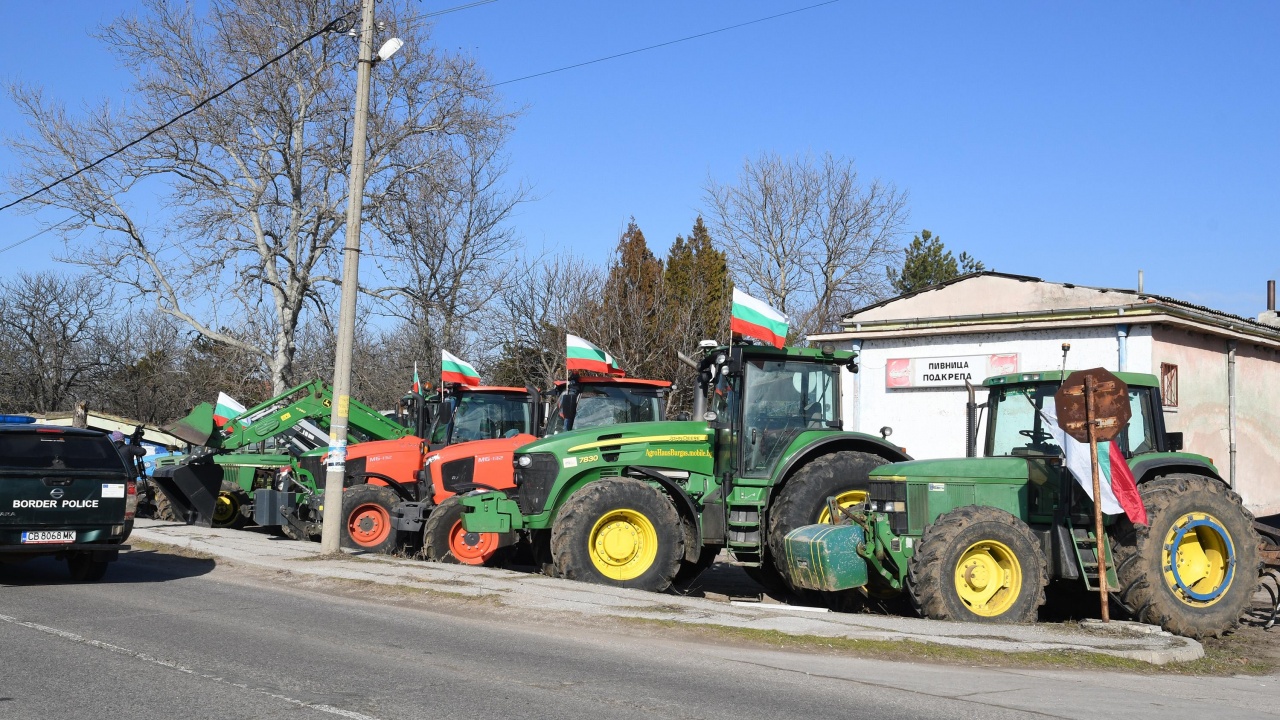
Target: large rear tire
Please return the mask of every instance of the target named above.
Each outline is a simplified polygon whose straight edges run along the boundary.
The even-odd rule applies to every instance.
[[[155,490],[155,519],[168,522],[180,522],[167,495],[157,487]]]
[[[1014,623],[1036,621],[1039,607],[1045,602],[1044,590],[1048,579],[1047,560],[1035,536],[1027,525],[1008,512],[988,506],[966,506],[944,513],[926,528],[908,565],[908,590],[914,606],[923,617],[945,620]]]
[[[241,487],[232,481],[224,480],[221,485],[218,497],[216,498],[212,521],[212,528],[240,529],[247,525],[250,519],[240,511],[249,500],[247,495]]]
[[[768,559],[774,570],[789,586],[790,582],[786,569],[784,537],[795,528],[822,522],[831,522],[827,499],[834,496],[842,507],[860,506],[867,498],[869,472],[888,461],[881,457],[857,451],[839,451],[810,460],[789,478],[768,512]]]
[[[491,566],[499,563],[506,548],[501,546],[503,539],[499,533],[468,533],[462,523],[465,507],[457,495],[447,499],[432,510],[425,524],[423,534],[423,555],[430,560],[444,563]]]
[[[391,524],[392,509],[398,502],[398,496],[387,487],[368,484],[364,484],[344,489],[342,504],[343,519],[342,530],[342,546],[378,553],[392,553],[400,546],[399,534]]]
[[[659,491],[637,479],[609,478],[593,482],[575,493],[561,508],[552,529],[550,546],[556,570],[566,578],[600,584],[656,591],[667,590],[677,573],[684,554],[684,535],[679,515],[669,498]]]
[[[1112,531],[1120,602],[1139,621],[1160,626],[1172,633],[1194,638],[1216,637],[1237,627],[1257,586],[1260,539],[1252,526],[1253,518],[1238,496],[1217,479],[1191,474],[1171,474],[1139,485],[1139,491],[1148,515],[1149,527],[1139,529],[1123,518]]]

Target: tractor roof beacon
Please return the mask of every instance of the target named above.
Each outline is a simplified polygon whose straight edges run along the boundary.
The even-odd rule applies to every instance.
[[[1049,580],[1076,581],[1097,592],[1099,543],[1093,529],[1091,499],[1063,468],[1062,451],[1050,433],[1043,410],[1051,410],[1064,373],[1054,371],[989,377],[984,457],[901,462],[874,470],[866,509],[840,513],[845,524],[836,528],[800,527],[785,540],[788,567],[797,586],[827,592],[840,606],[905,595],[920,614],[931,618],[973,621],[1020,622],[1036,620]],[[1101,544],[1112,600],[1138,619],[1190,637],[1218,636],[1236,626],[1255,589],[1259,567],[1258,540],[1250,515],[1207,457],[1182,451],[1182,434],[1165,432],[1158,379],[1148,374],[1117,373],[1127,388],[1132,417],[1115,441],[1137,484],[1149,525],[1135,525],[1124,515],[1109,515]]]
[[[826,497],[834,495],[845,505],[860,505],[865,499],[871,469],[909,457],[882,438],[841,429],[841,377],[858,369],[852,352],[745,345],[711,346],[697,364],[699,376],[693,420],[630,423],[564,432],[526,445],[515,454],[515,490],[464,496],[464,528],[469,532],[526,532],[544,569],[583,581],[656,590],[693,578],[724,548],[766,584],[783,584],[788,579],[780,562],[783,537],[793,528],[827,518]]]

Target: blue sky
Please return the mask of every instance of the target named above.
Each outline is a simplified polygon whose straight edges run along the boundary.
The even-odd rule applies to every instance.
[[[502,87],[507,103],[526,108],[509,148],[514,177],[533,184],[540,199],[523,208],[515,223],[530,246],[565,247],[602,260],[632,215],[659,254],[694,222],[707,176],[729,181],[747,156],[829,151],[855,158],[863,175],[889,181],[910,193],[911,229],[929,228],[952,249],[969,251],[994,269],[1083,284],[1134,287],[1138,268],[1146,271],[1146,289],[1250,316],[1262,309],[1266,279],[1280,277],[1275,230],[1280,197],[1280,57],[1273,49],[1280,8],[1278,3],[870,3],[847,1],[674,46]],[[498,82],[811,4],[803,0],[621,3],[503,0],[439,18],[434,35],[439,45],[473,54]],[[2,76],[39,84],[71,105],[119,93],[127,80],[86,31],[134,3],[112,2],[4,3],[12,33],[0,49]],[[49,266],[60,245],[48,235],[0,256],[0,275]],[[0,247],[39,228],[31,217],[0,212]],[[13,106],[0,99],[0,134],[21,129]],[[461,3],[420,3],[424,12]],[[11,167],[14,159],[0,150],[0,170]]]

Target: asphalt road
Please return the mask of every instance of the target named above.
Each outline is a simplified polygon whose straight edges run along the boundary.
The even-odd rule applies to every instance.
[[[813,718],[924,718],[1089,717],[1232,718],[1276,713],[1276,703],[1259,703],[1259,697],[1280,699],[1275,678],[1138,678],[1117,675],[982,669],[885,662],[670,639],[655,631],[538,621],[514,622],[488,610],[453,606],[441,612],[379,604],[335,593],[281,585],[262,575],[215,566],[209,561],[133,552],[121,558],[101,584],[82,585],[67,583],[65,566],[48,559],[0,569],[0,718],[134,718],[141,720],[179,718],[350,718],[355,720],[415,718],[629,718]]]

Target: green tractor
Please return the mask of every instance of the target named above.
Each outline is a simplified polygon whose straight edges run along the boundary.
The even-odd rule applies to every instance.
[[[786,540],[788,573],[795,587],[824,592],[841,606],[905,596],[919,614],[927,618],[985,622],[1034,622],[1052,580],[1054,589],[1085,588],[1098,593],[1100,578],[1092,501],[1063,467],[1062,450],[1051,436],[1043,410],[1053,414],[1054,394],[1062,384],[1062,371],[997,376],[986,380],[988,416],[983,457],[975,457],[975,432],[968,433],[968,458],[902,462],[876,468],[871,475],[866,509],[839,511],[841,525],[797,528]],[[1115,441],[1128,463],[1147,514],[1148,525],[1135,525],[1124,515],[1107,516],[1102,543],[1110,597],[1134,618],[1188,637],[1218,636],[1236,626],[1257,585],[1260,541],[1249,513],[1206,456],[1181,452],[1182,435],[1165,431],[1158,379],[1149,374],[1117,373],[1127,386],[1132,417]],[[975,406],[970,400],[970,429]]]
[[[793,528],[830,519],[826,498],[834,496],[842,506],[860,506],[866,499],[869,473],[878,466],[908,458],[902,449],[879,437],[842,430],[840,379],[845,368],[856,373],[855,354],[831,349],[783,349],[745,345],[719,347],[705,341],[693,414],[699,420],[631,423],[564,432],[522,446],[514,456],[516,489],[465,496],[463,522],[467,532],[524,532],[545,572],[577,580],[658,591],[697,576],[723,548],[766,585],[784,586],[782,540]]]

